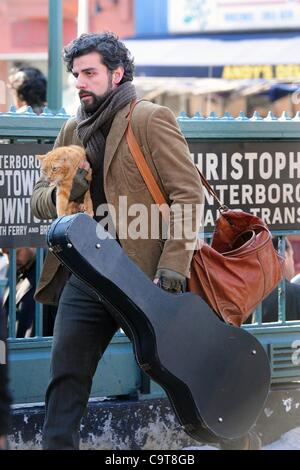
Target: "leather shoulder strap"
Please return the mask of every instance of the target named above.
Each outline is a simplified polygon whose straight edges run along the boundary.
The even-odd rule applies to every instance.
[[[143,100],[132,101],[130,108],[128,120],[128,125],[126,133],[126,139],[131,153],[149,191],[162,213],[163,217],[167,220],[169,216],[169,210],[167,215],[163,213],[166,212],[165,207],[167,203],[155,179],[143,154],[137,141],[133,131],[131,120],[133,111],[138,102],[143,101]],[[210,194],[214,197],[220,206],[220,207],[223,210],[228,208],[222,204],[216,193],[207,180],[201,172],[197,166],[195,166],[200,176],[202,183]]]
[[[128,125],[126,133],[126,139],[131,153],[149,191],[153,199],[158,206],[161,212],[164,219],[167,220],[169,219],[169,210],[167,202],[158,185],[141,150],[133,131],[131,120],[133,111],[137,103],[143,100],[139,100],[132,103],[131,106],[128,121]]]

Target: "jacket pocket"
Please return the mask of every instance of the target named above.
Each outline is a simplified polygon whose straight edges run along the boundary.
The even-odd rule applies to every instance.
[[[133,158],[131,154],[126,154],[122,156],[121,163],[122,173],[127,187],[130,192],[137,192],[147,190],[147,187]]]

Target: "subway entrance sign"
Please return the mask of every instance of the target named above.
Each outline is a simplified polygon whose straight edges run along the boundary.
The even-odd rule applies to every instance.
[[[53,146],[49,144],[25,143],[27,144],[0,144],[0,247],[4,248],[29,246],[42,247],[46,246],[46,239],[45,235],[50,221],[42,221],[34,217],[30,208],[30,198],[35,184],[40,176],[40,164],[34,155],[48,152]]]
[[[189,147],[195,162],[215,190],[221,201],[232,209],[240,209],[250,212],[264,220],[271,230],[298,230],[300,221],[300,148],[299,143],[294,141],[227,141],[206,141],[194,139],[189,141]],[[213,230],[215,220],[218,215],[217,206],[213,198],[206,193],[206,201],[204,215],[204,221],[205,231]]]

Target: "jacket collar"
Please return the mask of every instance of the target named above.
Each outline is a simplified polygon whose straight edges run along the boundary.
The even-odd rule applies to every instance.
[[[104,181],[106,181],[106,177],[111,163],[118,147],[123,137],[128,125],[128,119],[130,108],[130,103],[129,103],[117,113],[114,119],[109,133],[106,140],[106,145],[104,159]]]

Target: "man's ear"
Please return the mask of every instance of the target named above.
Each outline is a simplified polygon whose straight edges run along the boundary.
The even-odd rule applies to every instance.
[[[112,76],[112,81],[113,85],[118,86],[120,83],[124,75],[124,68],[121,66],[119,66],[113,71]]]

